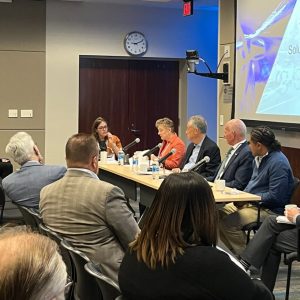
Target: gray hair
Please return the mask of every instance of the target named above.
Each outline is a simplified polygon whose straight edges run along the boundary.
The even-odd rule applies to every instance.
[[[194,115],[196,116],[191,116],[189,120],[189,122],[191,122],[194,127],[199,129],[201,133],[206,134],[207,130],[207,123],[205,119],[200,115]]]
[[[166,117],[163,118],[159,119],[158,119],[155,124],[155,125],[158,129],[159,126],[163,126],[171,129],[171,132],[174,132],[175,128],[174,127],[174,122],[170,119]]]
[[[64,291],[67,278],[66,267],[58,251],[57,244],[45,236],[31,232],[23,228],[14,227],[16,228],[9,228],[0,234],[0,270],[1,274],[0,279],[0,289],[1,299],[6,300],[17,300],[19,299],[28,300],[51,299],[64,300]]]
[[[9,142],[7,145],[5,150],[8,155],[16,162],[20,165],[24,164],[25,163],[30,160],[34,153],[34,149],[33,149],[35,144],[32,138],[28,133],[24,132],[19,132],[17,133],[11,137]]]
[[[242,120],[238,119],[233,119],[228,122],[231,128],[236,134],[239,137],[243,139],[245,139],[246,138],[247,130],[245,123]]]

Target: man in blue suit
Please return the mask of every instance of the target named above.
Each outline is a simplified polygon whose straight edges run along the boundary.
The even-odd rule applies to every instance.
[[[246,126],[242,120],[236,119],[232,119],[225,124],[224,131],[224,137],[229,145],[231,146],[224,159],[220,165],[216,173],[213,177],[207,178],[209,181],[213,181],[217,179],[224,179],[226,182],[226,186],[240,190],[243,190],[247,185],[251,177],[253,170],[253,157],[247,142],[246,139]]]
[[[6,153],[13,158],[12,159],[22,167],[20,169],[4,178],[2,182],[3,189],[8,197],[17,204],[38,209],[40,197],[40,192],[43,187],[63,177],[66,171],[66,168],[62,166],[49,166],[42,164],[43,157],[42,157],[38,148],[35,144],[31,136],[25,132],[19,132],[13,136],[6,147]]]

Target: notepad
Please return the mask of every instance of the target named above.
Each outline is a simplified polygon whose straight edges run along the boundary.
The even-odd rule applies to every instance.
[[[295,225],[295,224],[289,221],[286,216],[277,216],[276,219],[277,223],[281,223]]]

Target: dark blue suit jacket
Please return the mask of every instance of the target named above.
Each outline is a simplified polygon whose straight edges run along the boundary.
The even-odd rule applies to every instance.
[[[200,161],[202,159],[206,156],[210,156],[210,162],[203,165],[197,170],[198,173],[204,177],[214,176],[215,173],[221,161],[220,151],[219,148],[216,143],[206,136],[204,139],[199,152],[198,155],[196,162]],[[183,169],[184,165],[188,162],[190,157],[192,154],[194,148],[194,144],[190,143],[187,149],[185,157],[182,162],[180,168]]]
[[[245,141],[235,152],[228,162],[221,178],[226,181],[226,186],[240,190],[244,190],[248,183],[251,177],[253,170],[253,157],[248,145]],[[216,175],[218,171],[217,170],[213,179],[214,180]]]

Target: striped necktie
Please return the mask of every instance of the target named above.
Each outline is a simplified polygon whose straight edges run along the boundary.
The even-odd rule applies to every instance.
[[[222,163],[215,178],[215,180],[216,180],[220,179],[223,174],[224,170],[225,170],[226,164],[229,158],[231,153],[234,148],[232,146],[227,152],[223,161],[222,162]]]

